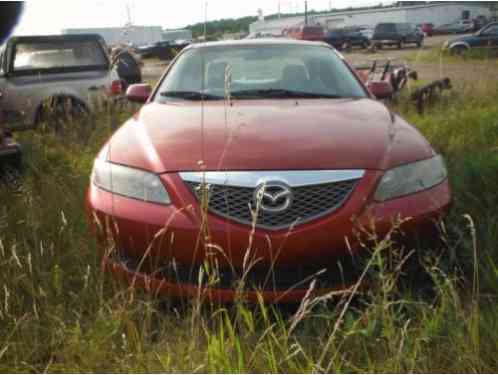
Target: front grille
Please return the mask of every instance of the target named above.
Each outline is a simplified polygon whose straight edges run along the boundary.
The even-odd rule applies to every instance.
[[[281,212],[269,212],[259,209],[257,213],[256,227],[274,230],[284,229],[310,221],[331,213],[341,207],[358,183],[359,179],[350,180],[311,185],[291,188],[293,195],[292,203],[289,208]],[[222,185],[218,184],[207,184],[208,207],[210,212],[243,224],[252,225],[253,221],[253,213],[257,209],[254,200],[255,188]],[[203,192],[203,184],[198,182],[185,181],[198,200],[202,200]]]

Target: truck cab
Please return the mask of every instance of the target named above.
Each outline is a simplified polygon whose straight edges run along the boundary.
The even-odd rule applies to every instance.
[[[18,129],[35,127],[48,102],[55,104],[68,101],[79,111],[89,111],[93,110],[100,97],[120,94],[119,77],[112,69],[106,46],[102,38],[97,35],[88,34],[86,35],[25,36],[11,37],[3,47],[0,56],[0,90],[2,94],[1,103],[2,115],[9,126]]]

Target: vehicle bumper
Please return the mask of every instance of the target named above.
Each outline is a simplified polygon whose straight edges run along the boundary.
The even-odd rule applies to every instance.
[[[195,297],[201,292],[208,299],[223,302],[231,301],[239,295],[249,301],[257,301],[259,294],[266,302],[285,302],[298,301],[306,295],[310,282],[293,289],[276,287],[270,290],[246,290],[241,294],[231,288],[199,287],[195,280],[173,280],[166,278],[154,271],[131,266],[127,259],[151,259],[152,263],[173,261],[186,266],[201,265],[208,259],[216,259],[216,264],[223,268],[243,269],[249,259],[255,262],[254,267],[266,267],[273,265],[290,268],[310,265],[328,268],[335,264],[336,260],[349,255],[362,258],[369,252],[360,245],[373,230],[381,240],[399,219],[406,219],[400,227],[406,241],[428,233],[432,236],[437,232],[435,223],[448,212],[451,200],[451,192],[447,181],[426,191],[381,203],[375,202],[365,203],[367,194],[360,184],[344,206],[330,215],[299,226],[290,231],[279,231],[273,232],[256,229],[253,233],[249,227],[210,215],[206,231],[202,231],[196,199],[176,181],[167,185],[179,188],[170,192],[173,202],[181,200],[181,204],[161,206],[117,196],[92,186],[88,189],[87,208],[90,216],[99,220],[101,226],[107,223],[119,254],[104,257],[104,266],[114,274],[137,287],[143,288],[157,295],[177,297]],[[315,290],[319,294],[335,291],[348,292],[362,269],[355,271],[352,278]],[[366,176],[364,183],[369,186],[381,176],[376,173]],[[180,178],[171,174],[170,179]],[[188,199],[189,193],[193,200]]]
[[[401,40],[387,39],[382,39],[380,40],[372,40],[372,43],[383,45],[395,45],[401,42],[399,41]]]

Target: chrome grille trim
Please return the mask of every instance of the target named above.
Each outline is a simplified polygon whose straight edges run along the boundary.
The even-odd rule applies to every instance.
[[[365,171],[327,171],[340,173],[329,173],[325,176],[317,177],[322,171],[314,171],[314,176],[307,172],[297,178],[291,174],[297,175],[302,172],[208,172],[204,175],[200,174],[182,173],[180,175],[199,202],[202,198],[202,188],[205,184],[208,193],[209,205],[209,211],[217,215],[248,226],[252,225],[251,207],[255,210],[254,194],[258,187],[267,182],[280,181],[287,184],[292,188],[293,198],[292,206],[283,212],[275,213],[259,211],[255,227],[271,230],[280,230],[303,224],[327,215],[339,209],[347,200],[364,174]]]
[[[365,175],[365,170],[354,169],[352,170],[316,170],[294,171],[218,171],[196,172],[180,172],[179,174],[183,181],[190,182],[204,183],[218,185],[255,188],[263,183],[271,181],[280,181],[292,187],[299,187],[359,179]]]

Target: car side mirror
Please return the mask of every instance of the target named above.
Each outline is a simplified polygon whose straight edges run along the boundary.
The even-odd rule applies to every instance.
[[[151,85],[147,84],[133,84],[128,87],[128,88],[126,92],[126,97],[129,101],[137,103],[145,103],[148,99],[152,92],[152,88]]]
[[[394,90],[392,86],[389,82],[385,81],[370,81],[368,82],[367,83],[367,87],[372,94],[378,99],[384,99],[389,98],[393,95],[394,91]]]

